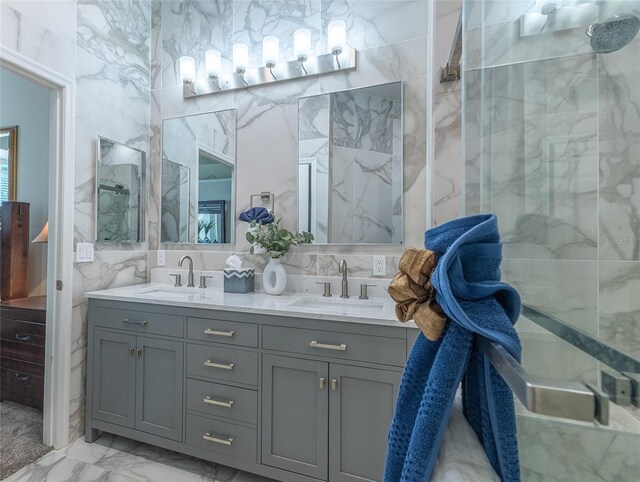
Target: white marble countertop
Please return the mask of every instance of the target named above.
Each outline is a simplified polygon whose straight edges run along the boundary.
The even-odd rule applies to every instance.
[[[399,322],[395,315],[395,302],[390,298],[371,298],[367,300],[361,300],[356,296],[346,300],[334,295],[328,299],[316,294],[289,292],[276,297],[262,292],[253,292],[245,294],[226,293],[220,288],[198,288],[174,287],[168,284],[150,283],[84,293],[86,297],[96,299],[209,309],[283,316],[335,321],[339,321],[411,328],[417,328],[413,321],[405,323]]]

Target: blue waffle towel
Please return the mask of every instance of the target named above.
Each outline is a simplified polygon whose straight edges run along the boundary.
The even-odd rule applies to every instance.
[[[258,224],[262,224],[264,225],[273,223],[274,219],[272,214],[269,211],[269,210],[263,207],[254,207],[242,212],[241,212],[239,216],[239,220],[244,221],[248,223],[255,220]]]
[[[492,466],[503,481],[519,481],[520,477],[514,408],[511,390],[478,348],[477,339],[482,336],[499,343],[516,359],[520,360],[521,346],[513,326],[520,313],[520,297],[514,289],[500,280],[501,245],[495,215],[488,214],[458,219],[425,232],[425,248],[437,252],[438,262],[431,279],[437,294],[436,300],[447,316],[447,326],[443,336],[438,341],[430,341],[420,334],[410,354],[402,379],[393,421],[389,433],[384,482],[422,482],[430,479],[447,425],[456,392],[462,381],[463,408],[465,416],[481,442]]]

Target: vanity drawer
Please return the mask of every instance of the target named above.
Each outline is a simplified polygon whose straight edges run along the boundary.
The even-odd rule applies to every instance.
[[[406,343],[404,339],[354,334],[272,326],[263,326],[263,347],[267,349],[298,353],[309,355],[318,355],[338,358],[348,360],[353,360],[399,366],[404,366],[406,362]]]
[[[251,385],[257,385],[258,373],[258,357],[257,353],[238,350],[231,348],[224,348],[216,346],[208,346],[189,344],[187,354],[187,374],[214,380]]]
[[[211,382],[207,382],[191,379],[187,379],[187,409],[196,411],[216,416],[245,422],[255,424],[257,423],[257,392],[253,390],[234,387]]]
[[[180,316],[146,312],[105,308],[96,308],[94,312],[94,324],[101,327],[125,330],[143,333],[182,337],[184,332],[184,318]]]
[[[204,449],[210,451],[255,462],[257,458],[257,433],[256,429],[249,428],[190,414],[186,415],[186,441],[187,445]]]
[[[206,341],[243,346],[254,347],[258,347],[258,325],[249,323],[244,323],[232,322],[215,319],[193,318],[188,318],[187,323],[187,336],[192,339]]]

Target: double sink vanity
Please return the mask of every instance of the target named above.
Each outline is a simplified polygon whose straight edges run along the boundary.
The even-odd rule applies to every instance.
[[[287,294],[276,297],[261,293],[239,294],[224,293],[222,289],[174,287],[168,284],[146,284],[89,293],[89,315],[86,438],[92,443],[101,430],[279,480],[327,480],[331,481],[380,480],[384,466],[387,432],[392,418],[401,375],[409,351],[418,332],[413,324],[402,324],[395,319],[393,300],[384,298],[366,300],[315,295]]]

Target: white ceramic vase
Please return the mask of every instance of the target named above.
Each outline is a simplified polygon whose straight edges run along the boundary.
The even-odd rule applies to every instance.
[[[281,263],[281,259],[270,258],[269,262],[265,268],[262,276],[264,289],[267,294],[274,295],[280,295],[285,291],[287,280],[287,274],[285,268]]]

